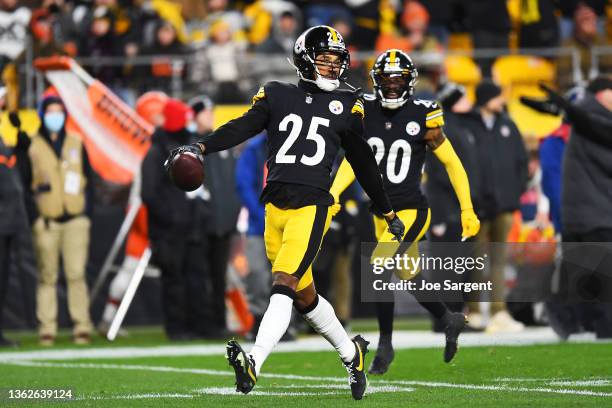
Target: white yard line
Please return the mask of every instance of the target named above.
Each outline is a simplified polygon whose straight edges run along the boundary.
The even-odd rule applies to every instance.
[[[31,360],[107,359],[153,357],[224,355],[225,351],[225,344],[216,344],[212,345],[176,345],[145,347],[113,347],[26,351],[0,352],[0,361]],[[560,341],[550,328],[530,328],[521,333],[489,335],[482,333],[467,333],[460,335],[460,347],[495,346],[520,346],[540,344],[555,344]],[[395,350],[421,348],[444,347],[444,335],[427,331],[395,331],[393,339]],[[274,352],[294,352],[331,351],[332,349],[328,342],[319,336],[310,336],[293,342],[279,343]],[[582,343],[595,341],[595,336],[587,333],[570,338],[571,342]],[[372,350],[377,347],[378,333],[372,332],[363,334],[365,338],[370,341]],[[245,343],[245,347],[250,347],[250,343]]]
[[[560,388],[554,388],[538,387],[534,388],[524,387],[514,387],[502,385],[466,384],[423,381],[388,380],[375,380],[370,382],[372,386],[382,385],[391,386],[416,386],[428,388],[454,388],[459,389],[504,392],[518,392],[545,393],[586,396],[612,397],[612,392],[601,392]],[[103,369],[134,370],[183,373],[216,376],[234,376],[230,371],[169,367],[161,366],[106,364],[55,363],[45,362],[12,361],[5,361],[0,364],[36,367],[63,368],[80,368]],[[337,377],[327,377],[301,376],[269,373],[262,374],[260,378],[272,378],[321,382],[328,382],[345,383],[347,378]]]
[[[193,398],[197,396],[193,394],[189,394],[167,393],[166,394],[160,393],[147,393],[145,394],[126,394],[106,396],[85,396],[72,399],[75,400],[85,401],[96,400],[115,400],[120,399],[124,400],[145,399],[173,398]]]
[[[531,383],[538,382],[545,383],[549,386],[562,386],[587,387],[596,386],[612,386],[612,378],[587,378],[580,380],[572,380],[568,378],[496,378],[492,381],[499,382],[506,382]]]
[[[253,396],[312,396],[335,395],[347,395],[348,386],[344,385],[328,384],[321,384],[299,385],[291,384],[293,385],[276,385],[273,387],[259,387],[248,395]],[[102,400],[125,399],[131,400],[136,399],[182,398],[194,398],[200,395],[213,395],[242,396],[242,394],[237,393],[235,387],[204,387],[193,391],[193,394],[185,394],[171,393],[123,394],[103,396],[78,397],[77,400]],[[414,388],[391,386],[369,386],[366,394],[384,393],[413,392]],[[339,390],[337,391],[319,391],[315,392],[279,391],[283,389],[312,389]]]
[[[581,387],[595,387],[608,386],[612,385],[612,383],[610,380],[600,379],[594,379],[592,380],[565,381],[552,381],[546,384],[552,386],[560,386]]]

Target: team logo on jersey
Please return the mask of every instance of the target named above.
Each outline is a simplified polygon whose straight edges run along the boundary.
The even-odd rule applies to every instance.
[[[417,135],[420,131],[420,126],[417,122],[413,121],[410,121],[406,126],[406,131],[409,135],[413,136]]]
[[[500,128],[501,135],[506,138],[510,136],[510,130],[508,126],[505,125]]]
[[[329,104],[329,109],[332,113],[336,115],[340,115],[343,111],[343,106],[341,102],[337,100],[332,100]]]

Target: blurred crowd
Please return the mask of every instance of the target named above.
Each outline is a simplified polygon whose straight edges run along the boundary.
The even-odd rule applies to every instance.
[[[134,251],[128,237],[125,260],[111,288],[99,328],[105,334],[145,246],[153,248],[152,263],[161,269],[163,322],[169,338],[178,340],[227,336],[226,299],[238,317],[242,334],[254,333],[268,303],[270,271],[263,244],[263,206],[257,201],[265,180],[266,134],[259,135],[232,152],[208,156],[205,185],[187,195],[174,188],[159,165],[172,149],[212,130],[214,105],[247,102],[261,82],[268,79],[295,81],[295,75],[285,69],[277,71],[266,55],[289,55],[298,34],[307,26],[332,24],[345,38],[353,56],[368,53],[368,58],[353,58],[349,82],[367,87],[367,75],[374,52],[396,46],[408,52],[493,49],[575,47],[580,53],[583,79],[612,70],[611,54],[600,59],[595,71],[591,64],[593,47],[610,44],[609,6],[605,0],[557,1],[455,0],[353,1],[104,0],[82,1],[56,0],[32,1],[0,0],[0,68],[4,85],[0,99],[12,128],[22,129],[19,117],[13,113],[21,106],[20,68],[29,56],[69,55],[78,58],[91,74],[102,81],[156,127],[152,145],[140,172],[144,227],[140,232],[145,242]],[[438,100],[444,108],[447,132],[467,171],[477,212],[483,224],[477,242],[528,242],[556,244],[562,240],[612,242],[610,211],[612,132],[612,89],[610,76],[600,75],[563,95],[548,88],[524,104],[546,115],[565,114],[563,124],[542,138],[522,134],[507,112],[508,94],[495,80],[495,59],[474,53],[479,75],[471,90],[449,80],[460,71],[444,72],[444,64],[417,64],[421,76],[417,95]],[[85,272],[87,263],[95,179],[85,147],[65,126],[68,112],[58,95],[43,95],[36,109],[42,126],[31,138],[19,130],[16,145],[0,144],[0,269],[0,312],[7,289],[8,274],[20,233],[31,230],[37,259],[37,315],[41,345],[54,345],[58,324],[56,286],[60,269],[65,272],[75,344],[87,344],[93,330]],[[356,184],[342,196],[343,210],[333,221],[314,266],[319,291],[332,302],[340,320],[345,324],[365,306],[359,302],[359,242],[374,240],[366,196]],[[480,309],[478,293],[449,306],[469,313],[472,330],[517,331],[530,324],[551,324],[562,338],[586,328],[603,337],[612,337],[610,310],[596,310],[586,316],[581,310],[549,307],[547,314],[534,302],[513,302],[511,291],[506,302],[493,302],[487,312]],[[428,239],[433,242],[454,242],[461,235],[460,214],[449,180],[440,164],[428,158],[424,188],[433,209]],[[503,254],[488,273],[499,290],[512,287],[532,270],[521,264],[508,270],[511,254]],[[571,65],[548,54],[557,71],[555,85],[564,91],[575,85]],[[544,269],[547,288],[555,269],[553,251],[534,263]],[[161,91],[155,98],[157,109],[138,111],[143,92]],[[176,77],[191,85],[180,100],[165,95],[175,93]],[[248,57],[262,58],[256,68],[243,63]],[[13,344],[3,337],[0,313],[0,346]],[[523,262],[525,253],[513,256]]]
[[[0,60],[3,82],[9,86],[9,107],[15,110],[19,103],[19,68],[29,58],[60,55],[76,56],[92,75],[101,80],[133,106],[137,95],[147,90],[156,89],[176,95],[182,88],[188,97],[204,92],[215,97],[218,103],[246,102],[252,92],[281,66],[286,75],[288,65],[282,57],[275,63],[265,55],[287,56],[298,34],[306,28],[319,24],[333,25],[343,35],[353,55],[352,78],[358,86],[366,85],[369,57],[359,57],[356,51],[368,52],[396,48],[412,53],[463,50],[553,49],[557,47],[572,47],[580,51],[580,68],[585,79],[593,71],[591,47],[609,45],[611,29],[606,13],[611,13],[606,0],[469,0],[365,0],[354,1],[247,0],[241,1],[217,0],[1,0],[0,5]],[[444,70],[438,61],[432,64],[421,64],[421,88],[428,88],[431,94]],[[559,78],[564,87],[573,80],[572,59],[566,55],[558,60]],[[490,77],[495,55],[474,55],[483,77]],[[610,70],[612,63],[609,53],[597,63],[599,71]],[[555,53],[547,55],[552,61]]]

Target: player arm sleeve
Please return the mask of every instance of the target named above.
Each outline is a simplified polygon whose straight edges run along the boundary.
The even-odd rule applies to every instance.
[[[351,115],[351,123],[348,130],[342,136],[341,143],[346,153],[345,157],[353,170],[357,180],[374,203],[384,214],[388,214],[392,209],[389,199],[384,189],[382,177],[380,173],[373,153],[369,145],[363,137],[364,132],[362,118],[357,115]]]
[[[335,202],[339,202],[339,198],[342,193],[352,184],[356,177],[354,172],[349,162],[344,158],[339,167],[331,187],[330,192],[334,198]]]
[[[240,144],[264,130],[267,126],[270,114],[269,105],[266,99],[262,98],[257,100],[245,114],[238,118],[231,120],[210,134],[197,141],[205,146],[205,154],[221,151]]]
[[[444,140],[433,152],[444,166],[447,172],[452,185],[459,202],[461,210],[472,209],[473,205],[471,199],[469,181],[465,170],[450,141],[446,137]]]

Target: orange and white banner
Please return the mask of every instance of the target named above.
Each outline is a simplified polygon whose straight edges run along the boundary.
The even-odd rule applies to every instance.
[[[67,108],[69,121],[68,126],[73,127],[82,135],[93,169],[105,180],[119,184],[127,184],[131,182],[134,174],[139,168],[144,157],[150,146],[150,139],[154,129],[131,108],[121,100],[101,82],[92,78],[71,59],[64,57],[38,59],[34,64],[39,70],[44,71],[47,79],[55,87]]]

